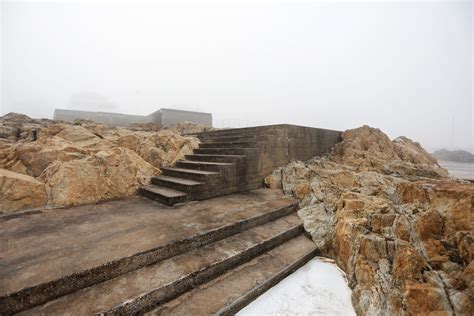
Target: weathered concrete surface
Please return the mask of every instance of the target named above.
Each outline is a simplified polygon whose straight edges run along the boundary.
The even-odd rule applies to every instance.
[[[148,315],[208,315],[217,313],[225,306],[231,304],[267,281],[285,269],[285,267],[310,253],[314,252],[315,246],[306,236],[301,235],[248,262],[205,284],[165,304],[150,312]]]
[[[261,226],[256,227],[225,239],[199,248],[186,253],[123,275],[108,281],[92,286],[26,311],[22,315],[54,314],[58,315],[72,310],[76,315],[91,315],[98,312],[106,312],[111,311],[118,314],[128,314],[145,311],[176,296],[205,282],[235,266],[252,258],[257,254],[264,252],[276,242],[280,243],[300,234],[303,230],[301,219],[294,213]]]
[[[0,238],[0,296],[66,276],[113,261],[197,235],[212,231],[224,226],[238,223],[260,215],[264,215],[276,208],[293,203],[293,199],[285,197],[277,190],[258,190],[245,193],[232,195],[201,202],[171,207],[166,207],[154,201],[139,197],[93,205],[89,205],[60,209],[48,209],[27,213],[0,217],[0,230],[2,234]]]

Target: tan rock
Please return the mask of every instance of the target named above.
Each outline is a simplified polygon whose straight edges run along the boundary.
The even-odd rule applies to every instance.
[[[147,183],[150,176],[159,173],[158,168],[174,165],[176,161],[191,153],[198,145],[199,141],[196,137],[181,136],[172,129],[153,131],[146,131],[137,127],[133,129],[119,128],[110,128],[92,121],[78,120],[72,124],[47,120],[35,120],[19,114],[9,114],[0,118],[0,132],[4,131],[9,138],[14,131],[15,138],[0,141],[0,168],[36,177],[47,184],[49,204],[62,205],[71,205],[96,202],[101,200],[128,196],[134,193],[139,185]],[[191,124],[185,124],[179,129],[191,128]]]
[[[393,264],[392,273],[395,280],[400,283],[407,281],[405,280],[417,281],[421,281],[422,277],[423,268],[427,266],[427,264],[420,253],[415,248],[410,246],[405,246],[407,247],[402,247],[396,251]]]
[[[447,177],[448,173],[438,165],[435,159],[422,148],[419,144],[412,141],[405,137],[400,137],[392,141],[380,130],[366,126],[346,131],[342,133],[342,142],[336,145],[332,153],[331,158],[333,161],[356,167],[360,171],[376,171],[387,174],[394,173],[410,176]]]
[[[414,225],[417,235],[423,240],[430,238],[437,238],[441,237],[443,229],[444,222],[442,218],[438,212],[433,210],[428,211],[420,214],[416,217]]]
[[[117,139],[116,144],[122,147],[128,148],[138,153],[141,157],[154,166],[158,168],[174,165],[178,160],[183,159],[186,154],[190,154],[199,146],[199,139],[192,137],[185,137],[168,130],[155,133],[136,132],[132,134],[122,136]]]
[[[42,173],[41,177],[46,183],[49,200],[49,204],[60,205],[73,205],[89,203],[94,203],[99,201],[124,197],[134,194],[139,186],[149,183],[150,177],[159,173],[158,169],[149,164],[134,152],[125,148],[115,148],[107,151],[101,151],[84,159],[80,159],[63,162],[58,161],[54,162]]]
[[[0,211],[5,212],[11,212],[26,208],[31,208],[46,205],[47,199],[45,184],[30,176],[17,173],[4,169],[0,169]]]
[[[412,315],[451,315],[452,312],[448,302],[446,300],[442,289],[433,286],[428,284],[419,284],[413,283],[406,286],[406,290],[404,295],[407,312]]]

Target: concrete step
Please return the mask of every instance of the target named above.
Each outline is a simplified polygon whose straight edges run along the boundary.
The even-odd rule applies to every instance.
[[[187,194],[194,193],[204,189],[206,183],[202,182],[193,180],[168,176],[161,175],[159,176],[155,176],[151,178],[151,183],[155,185],[186,193]]]
[[[73,311],[78,315],[88,315],[100,313],[107,313],[118,315],[140,314],[168,301],[198,286],[215,278],[229,270],[256,257],[301,234],[303,230],[301,221],[295,213],[260,226],[248,230],[230,237],[166,260],[87,288],[23,312],[21,315],[37,315],[41,314],[58,315]]]
[[[255,142],[250,142],[241,141],[237,142],[207,142],[199,144],[199,148],[258,148],[259,146],[259,142],[253,141]]]
[[[163,173],[162,174],[166,176],[176,177],[181,178],[193,180],[202,182],[206,182],[209,178],[219,176],[220,174],[219,172],[211,171],[205,171],[192,169],[175,167],[176,168],[165,167],[161,169]]]
[[[220,141],[227,142],[244,141],[242,142],[249,141],[256,141],[263,137],[256,135],[248,135],[242,136],[236,135],[233,135],[229,136],[198,136],[201,141],[209,142],[213,142]]]
[[[155,315],[234,315],[240,310],[266,291],[313,258],[317,253],[314,243],[304,235],[292,239],[240,266],[229,271],[221,276],[186,293],[169,302],[162,305],[147,313],[146,316]]]
[[[148,185],[140,188],[138,192],[139,194],[146,197],[157,201],[170,206],[176,204],[181,203],[186,201],[187,195],[186,193],[180,191],[174,190],[164,187],[153,185]]]
[[[244,161],[246,157],[245,155],[231,155],[199,154],[193,154],[191,155],[187,155],[184,157],[188,160],[198,161],[213,162],[225,162],[238,163]]]
[[[202,154],[221,155],[245,155],[250,152],[258,150],[258,148],[199,148],[194,150],[195,155],[196,154]]]
[[[252,129],[233,129],[216,131],[199,133],[198,133],[193,136],[203,139],[217,138],[226,137],[251,137],[263,135],[277,135],[279,131],[272,129],[259,129],[254,128]]]
[[[5,223],[0,222],[3,233],[16,236],[12,239],[12,247],[17,250],[5,252],[5,266],[0,267],[0,310],[2,314],[9,315],[117,277],[223,239],[294,213],[298,204],[292,199],[273,197],[275,191],[257,190],[250,194],[237,194],[232,197],[224,197],[189,205],[184,204],[172,209],[158,206],[145,199],[136,199],[133,204],[122,201],[116,201],[95,205],[93,209],[88,206],[81,206],[32,217],[26,218],[23,225],[9,221]],[[66,231],[64,235],[56,231],[58,227]],[[67,237],[72,234],[73,238]]]
[[[225,171],[225,169],[231,168],[235,166],[233,163],[229,163],[209,162],[199,161],[183,160],[179,160],[176,165],[177,167],[197,170],[212,171],[218,172]]]

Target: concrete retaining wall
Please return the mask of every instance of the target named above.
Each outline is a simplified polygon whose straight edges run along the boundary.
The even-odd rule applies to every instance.
[[[236,192],[255,189],[263,185],[263,179],[274,170],[295,160],[299,160],[304,161],[330,152],[333,146],[341,141],[341,132],[337,131],[292,125],[283,124],[281,125],[275,125],[214,131],[199,133],[198,136],[203,142],[214,137],[222,137],[229,136],[244,137],[249,136],[254,137],[257,149],[250,149],[246,150],[246,159],[238,168],[237,174],[227,179],[226,185],[238,185]],[[220,190],[217,186],[215,190]]]

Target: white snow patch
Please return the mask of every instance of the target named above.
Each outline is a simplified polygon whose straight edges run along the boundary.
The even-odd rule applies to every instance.
[[[275,286],[263,294],[253,302],[236,314],[239,316],[256,315],[356,315],[351,302],[351,291],[347,283],[344,272],[338,268],[334,261],[324,258],[314,258],[302,267],[287,277]]]

